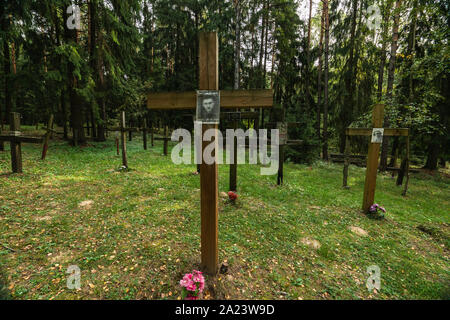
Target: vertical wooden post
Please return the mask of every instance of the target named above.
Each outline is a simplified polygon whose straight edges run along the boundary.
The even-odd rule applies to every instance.
[[[396,182],[396,185],[399,186],[403,185],[403,181],[406,170],[406,154],[405,157],[402,161],[401,163],[400,170],[399,169],[397,178]]]
[[[284,143],[287,143],[288,137],[288,125],[286,122],[286,140],[283,144],[279,146],[279,165],[277,179],[277,183],[279,186],[283,185],[284,175],[284,171],[285,151],[285,147]],[[282,109],[281,116],[281,120],[284,124],[286,120],[286,113],[285,109]]]
[[[48,142],[50,137],[52,133],[53,122],[54,116],[55,115],[51,114],[47,127],[47,131],[44,138],[43,150],[42,153],[41,160],[45,160],[48,148]]]
[[[376,183],[378,164],[379,159],[380,143],[373,143],[369,142],[369,146],[366,172],[364,192],[363,199],[363,203],[362,210],[366,213],[368,212],[370,207],[374,202]],[[383,124],[384,110],[384,105],[377,104],[374,109],[372,119],[372,128],[381,128]]]
[[[201,197],[201,265],[209,274],[216,274],[218,269],[218,170],[217,161],[210,166],[202,161],[200,173]],[[218,55],[218,40],[217,33],[201,33],[199,37],[199,90],[219,90]],[[202,136],[209,129],[218,130],[218,124],[202,124]],[[202,155],[204,150],[210,143],[202,141]],[[215,148],[216,152],[215,156],[217,157],[218,145],[217,139],[215,139]]]
[[[237,191],[237,152],[238,148],[237,147],[237,143],[238,141],[236,136],[235,135],[233,139],[234,141],[233,146],[234,144],[233,150],[234,154],[233,155],[233,162],[230,166],[230,173],[229,180],[230,178],[229,185],[229,191]],[[234,119],[233,127],[235,131],[238,127],[238,121]],[[238,108],[234,111],[238,112]]]
[[[406,180],[403,193],[401,194],[404,196],[406,196],[408,188],[409,178],[409,174],[410,150],[410,144],[409,133],[406,140],[406,159],[405,157],[406,163]]]
[[[129,130],[129,140],[131,143],[132,139],[132,133],[131,126],[132,128],[132,123],[130,120],[129,125],[130,129]]]
[[[283,180],[284,176],[283,173],[284,167],[283,169],[284,163],[284,151],[285,147],[284,145],[280,145],[279,148],[279,165],[277,179],[277,185],[281,186],[282,184],[283,186]]]
[[[344,188],[348,188],[348,173],[350,161],[350,140],[349,142],[350,137],[347,135],[346,134],[345,151],[344,159],[343,178],[343,186]]]
[[[164,127],[164,144],[163,151],[165,156],[169,155],[168,154],[168,127],[166,124]]]
[[[150,120],[150,126],[151,142],[151,146],[154,147],[154,127],[153,122],[154,121]]]
[[[12,140],[10,146],[11,144],[11,151],[12,171],[15,173],[21,173],[23,172],[22,167],[21,144],[21,142]],[[18,113],[12,112],[10,115],[10,131],[11,131],[15,134],[20,131],[20,114]]]
[[[147,150],[147,120],[148,119],[144,118],[143,127],[143,144],[144,150]]]
[[[153,122],[151,125],[151,144],[153,148],[154,146],[154,131]]]
[[[72,127],[73,137],[74,145],[75,147],[78,146],[78,130],[74,127]]]
[[[1,109],[0,112],[0,135],[2,134],[3,128],[3,119],[1,113]],[[0,151],[4,151],[4,141],[0,140]]]
[[[87,136],[91,136],[90,131],[90,125],[89,116],[90,115],[86,114],[86,134]]]
[[[119,154],[120,149],[119,142],[119,138],[117,135],[115,138],[116,145],[117,155],[118,157],[120,153]]]
[[[121,128],[121,136],[122,154],[122,158],[123,166],[127,168],[128,168],[127,154],[126,145],[126,132],[125,130],[126,126],[125,111],[123,111],[122,113],[121,120],[121,124],[120,122]]]

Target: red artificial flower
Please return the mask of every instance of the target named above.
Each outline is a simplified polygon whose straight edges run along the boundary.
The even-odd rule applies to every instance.
[[[238,196],[235,192],[231,191],[229,192],[228,193],[229,199],[231,200],[235,200],[239,197]]]

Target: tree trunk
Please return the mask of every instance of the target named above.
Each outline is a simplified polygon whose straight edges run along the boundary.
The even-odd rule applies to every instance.
[[[4,124],[8,123],[8,117],[12,110],[12,98],[10,88],[11,65],[9,44],[7,39],[3,39],[4,65],[3,63],[4,71],[4,98],[5,112],[3,122]],[[9,28],[9,19],[3,19],[3,32],[7,33]]]
[[[90,0],[88,8],[89,28],[89,33],[88,38],[90,65],[92,70],[97,70],[97,57],[96,59],[97,53],[96,47],[97,43],[96,41],[97,25],[97,0]],[[95,114],[95,104],[93,100],[90,105],[90,111],[89,109],[91,124],[91,137],[96,139],[97,135]],[[94,78],[96,79],[96,85],[98,82],[98,76]]]
[[[383,10],[382,15],[383,25],[381,38],[382,44],[380,55],[380,64],[378,74],[378,83],[377,96],[378,100],[381,100],[382,96],[384,77],[384,73],[386,62],[387,50],[386,52],[387,39],[386,41],[388,31],[389,23],[389,19],[391,11],[392,1],[387,1]]]
[[[311,104],[313,103],[313,99],[311,98],[310,87],[311,79],[310,81],[311,76],[310,72],[311,68],[310,45],[311,47],[311,35],[312,13],[312,4],[313,6],[312,0],[310,0],[309,12],[308,27],[307,36],[306,61],[307,59],[306,67],[305,80],[306,101],[308,110],[312,110],[312,108]]]
[[[354,72],[356,63],[355,60],[355,40],[357,23],[358,9],[358,0],[352,0],[352,14],[350,35],[350,39],[349,58],[346,65],[345,72],[345,93],[344,104],[341,109],[340,116],[341,126],[339,136],[339,148],[341,153],[344,153],[345,149],[345,132],[346,128],[350,125],[353,117],[354,101],[355,77]]]
[[[68,87],[70,103],[71,119],[73,131],[73,144],[75,145],[82,144],[86,143],[86,139],[85,134],[83,127],[82,103],[80,97],[76,92],[77,84],[77,79],[73,73],[74,69],[73,65],[69,62],[68,71],[68,76],[69,80]],[[66,24],[64,24],[65,28],[65,34],[66,42],[69,43],[78,44],[78,30],[72,30],[68,29]],[[67,15],[66,10],[63,10],[63,18],[64,22],[67,21]]]
[[[67,105],[66,101],[65,90],[62,90],[60,100],[61,98],[61,106],[63,117],[63,138],[64,140],[68,140],[68,130],[69,132],[68,123],[68,118],[69,120],[68,113]]]
[[[329,54],[329,15],[328,0],[324,0],[323,4],[325,27],[325,59],[324,82],[324,97],[323,120],[323,148],[322,155],[324,160],[328,161],[328,101],[328,90],[329,68],[329,60],[328,62]]]
[[[323,52],[323,48],[324,26],[324,10],[322,10],[321,21],[320,39],[319,44],[319,52],[318,77],[317,90],[318,94],[316,116],[316,134],[318,139],[321,140],[321,136],[320,132],[321,126],[321,120],[322,98],[322,84]]]
[[[264,48],[264,38],[266,34],[266,22],[267,16],[266,11],[267,11],[266,7],[266,3],[264,0],[263,5],[263,13],[262,18],[261,37],[260,50],[259,65],[259,73],[258,80],[259,78],[259,83],[258,87],[263,89],[264,83],[264,79],[263,77],[264,73],[263,68]]]
[[[400,12],[401,0],[397,0],[396,3],[394,20],[393,31],[390,56],[388,74],[387,96],[388,100],[392,98],[395,73],[396,55],[398,46],[399,28]]]
[[[102,32],[98,32],[98,39],[97,44],[100,48],[97,52],[96,66],[97,80],[98,80],[97,85],[97,92],[105,92],[105,83],[103,69],[103,56],[104,40]],[[106,106],[105,100],[103,97],[99,97],[97,101],[98,101],[98,105],[100,109],[99,111],[101,119],[97,126],[97,141],[106,141],[106,135],[105,137],[107,121]]]
[[[388,73],[387,98],[389,102],[392,102],[393,87],[394,83],[395,71],[396,56],[398,45],[398,36],[399,28],[400,12],[401,0],[397,0],[396,3],[394,20],[392,41],[391,48]],[[382,144],[382,148],[380,164],[380,171],[386,171],[387,167],[387,158],[388,156],[389,138],[384,136]],[[384,119],[384,127],[390,127],[390,120],[387,112]]]
[[[409,63],[409,71],[408,88],[409,102],[413,102],[414,97],[413,78],[413,69],[412,67],[414,63],[415,50],[416,44],[416,32],[417,26],[418,8],[418,0],[415,0],[413,4],[412,15],[412,21],[410,27],[411,31],[410,32],[408,44],[408,56],[410,56]]]
[[[236,22],[235,37],[236,35],[235,44],[234,61],[235,65],[234,72],[234,89],[237,90],[239,89],[240,77],[240,22],[241,12],[239,0],[234,0],[236,17],[235,18]]]
[[[439,153],[440,149],[439,142],[439,137],[435,137],[429,145],[428,150],[427,160],[425,165],[424,168],[427,169],[432,170],[436,170],[438,167]]]

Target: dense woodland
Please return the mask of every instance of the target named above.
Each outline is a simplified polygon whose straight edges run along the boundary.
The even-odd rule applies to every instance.
[[[146,92],[196,90],[198,82],[198,33],[202,31],[218,31],[220,48],[220,89],[239,89],[274,88],[276,109],[260,112],[262,123],[284,120],[302,123],[289,134],[304,141],[306,145],[289,150],[289,158],[294,161],[309,162],[319,158],[328,159],[330,152],[343,152],[345,145],[344,129],[349,126],[369,126],[372,107],[379,102],[386,103],[385,126],[411,128],[413,160],[429,169],[435,169],[449,159],[449,91],[450,60],[449,37],[450,23],[449,2],[442,0],[225,0],[105,0],[39,0],[0,0],[0,43],[1,47],[0,92],[0,117],[3,128],[7,129],[9,112],[16,111],[23,115],[23,124],[33,125],[46,122],[51,114],[55,114],[57,124],[64,129],[64,138],[75,144],[84,144],[89,137],[101,141],[105,139],[105,126],[118,121],[119,112],[125,110],[132,124],[140,125],[145,117],[157,128],[170,118],[170,127],[192,127],[192,119],[179,112],[150,112],[145,108]],[[384,139],[380,169],[387,167],[392,155],[404,152],[403,140],[396,138]],[[81,30],[69,30],[67,23],[73,12],[66,9],[72,4],[80,6]],[[374,23],[367,9],[374,4],[380,8],[380,24]],[[365,152],[368,143],[363,138],[353,145],[353,152]],[[243,120],[242,127],[254,125]]]

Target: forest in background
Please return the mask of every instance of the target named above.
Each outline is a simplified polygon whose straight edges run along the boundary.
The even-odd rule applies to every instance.
[[[105,141],[105,127],[118,120],[120,111],[126,111],[131,124],[138,125],[146,118],[157,127],[166,124],[172,127],[192,127],[192,119],[179,112],[149,112],[145,106],[147,92],[196,90],[198,82],[198,33],[202,31],[218,31],[220,47],[220,89],[243,89],[274,88],[276,108],[260,113],[262,123],[284,120],[301,123],[289,134],[295,139],[302,139],[305,145],[288,151],[288,158],[297,162],[310,162],[321,157],[327,161],[331,152],[344,152],[345,128],[349,126],[369,126],[373,104],[386,103],[385,127],[405,127],[411,129],[413,162],[433,170],[449,159],[449,97],[450,51],[449,47],[450,13],[448,2],[443,0],[232,0],[109,0],[105,1],[93,0],[0,0],[0,122],[6,131],[10,111],[22,113],[24,124],[45,123],[52,113],[58,125],[64,128],[64,138],[76,144],[85,144],[89,138],[85,127],[89,127],[89,135],[97,141]],[[404,152],[402,139],[384,138],[380,169],[388,167],[389,156]],[[67,22],[73,18],[73,10],[67,10],[73,4],[80,8],[80,30],[69,28]],[[368,142],[362,139],[353,145],[353,152],[365,152]],[[373,5],[379,7],[380,19],[371,19]],[[242,122],[243,127],[254,124]]]

